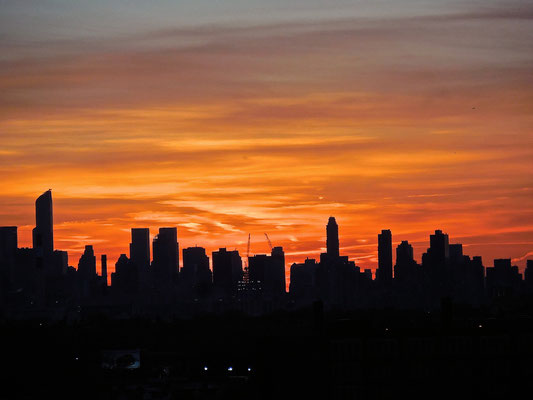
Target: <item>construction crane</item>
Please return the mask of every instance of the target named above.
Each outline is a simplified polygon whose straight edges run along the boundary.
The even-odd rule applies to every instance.
[[[248,260],[250,255],[251,235],[250,233],[248,236],[247,250],[246,255],[245,265],[243,273],[243,280],[246,286],[249,282],[249,271]]]
[[[272,252],[273,248],[272,244],[271,242],[267,234],[268,233],[264,233],[265,236],[268,242],[269,246]]]

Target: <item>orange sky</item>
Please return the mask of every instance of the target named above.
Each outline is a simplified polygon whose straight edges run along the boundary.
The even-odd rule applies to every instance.
[[[268,252],[264,231],[286,251],[288,264],[317,256],[324,250],[327,217],[335,215],[340,227],[341,251],[363,268],[376,268],[377,235],[381,229],[392,229],[394,243],[407,239],[413,243],[417,260],[428,245],[429,234],[436,228],[449,233],[451,243],[463,242],[466,255],[483,255],[486,267],[496,258],[512,258],[523,270],[527,253],[533,259],[533,10],[524,2],[505,3],[493,1],[491,7],[451,8],[445,11],[428,8],[416,16],[378,10],[361,16],[352,7],[339,15],[289,13],[284,18],[273,12],[262,20],[244,14],[218,21],[195,19],[173,22],[155,14],[132,27],[116,16],[116,24],[91,21],[87,10],[60,18],[51,13],[40,19],[13,6],[3,15],[12,18],[0,41],[0,225],[19,225],[20,246],[30,246],[35,198],[50,187],[54,191],[55,247],[68,251],[74,267],[85,244],[93,244],[98,254],[107,253],[111,271],[119,254],[128,252],[130,227],[149,227],[153,235],[160,226],[178,226],[180,248],[199,244],[210,251],[223,246],[245,252],[248,233],[252,235],[252,253]]]

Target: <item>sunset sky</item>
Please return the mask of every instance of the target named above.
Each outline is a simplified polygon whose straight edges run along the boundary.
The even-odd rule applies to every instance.
[[[380,1],[317,0],[71,1],[0,1],[0,225],[19,226],[19,246],[31,246],[35,198],[50,187],[54,197],[55,248],[69,251],[69,263],[75,267],[85,244],[93,244],[97,255],[107,253],[111,271],[120,253],[128,253],[131,227],[149,227],[154,235],[160,226],[177,226],[180,248],[202,245],[210,252],[219,247],[236,248],[245,255],[248,233],[252,233],[252,254],[270,251],[263,232],[286,250],[287,264],[318,256],[325,248],[325,225],[332,214],[339,224],[341,251],[363,268],[377,268],[377,235],[381,229],[392,229],[394,244],[407,239],[413,244],[418,262],[435,228],[449,233],[451,243],[463,243],[465,254],[483,256],[485,266],[491,266],[493,258],[512,258],[522,271],[527,257],[533,258],[533,5],[531,1],[495,0],[471,1],[440,0]]]

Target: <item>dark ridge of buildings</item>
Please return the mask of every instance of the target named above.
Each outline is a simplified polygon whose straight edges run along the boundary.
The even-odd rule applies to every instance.
[[[448,235],[439,230],[429,236],[429,249],[423,254],[421,265],[414,259],[412,245],[402,240],[396,247],[394,264],[391,230],[382,230],[378,237],[378,266],[374,280],[370,270],[362,270],[355,262],[340,254],[339,227],[334,217],[330,217],[326,226],[326,252],[317,260],[307,258],[304,263],[295,263],[290,266],[290,285],[287,293],[285,279],[285,255],[282,247],[273,247],[270,254],[257,254],[249,257],[245,276],[239,251],[222,248],[212,253],[212,270],[209,266],[209,257],[203,247],[183,248],[183,267],[179,270],[179,246],[176,226],[160,228],[152,243],[152,259],[150,259],[150,234],[148,228],[132,228],[129,256],[122,254],[117,261],[108,287],[107,256],[101,255],[101,275],[97,274],[95,250],[87,244],[76,269],[70,266],[67,252],[53,249],[52,193],[48,190],[36,200],[36,226],[33,232],[33,248],[18,248],[17,226],[0,227],[0,315],[8,319],[42,318],[75,320],[90,314],[103,314],[117,319],[138,316],[156,316],[168,318],[208,313],[240,312],[253,315],[264,315],[278,310],[291,311],[322,304],[325,310],[397,309],[434,311],[449,303],[473,307],[514,308],[521,302],[533,302],[533,260],[529,260],[523,276],[509,259],[497,259],[492,266],[485,268],[481,257],[464,255],[462,244],[449,242]]]

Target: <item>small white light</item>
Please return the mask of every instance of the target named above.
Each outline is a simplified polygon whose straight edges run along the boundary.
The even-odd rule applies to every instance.
[[[248,372],[252,371],[251,370],[250,366],[248,369]]]
[[[208,369],[208,367],[206,366],[204,366],[204,371],[207,371]]]
[[[228,367],[228,371],[233,371],[233,369],[230,365],[230,367]]]
[[[75,360],[78,361],[80,359],[77,357],[75,357]]]
[[[482,325],[481,324],[477,327],[482,328]]]

